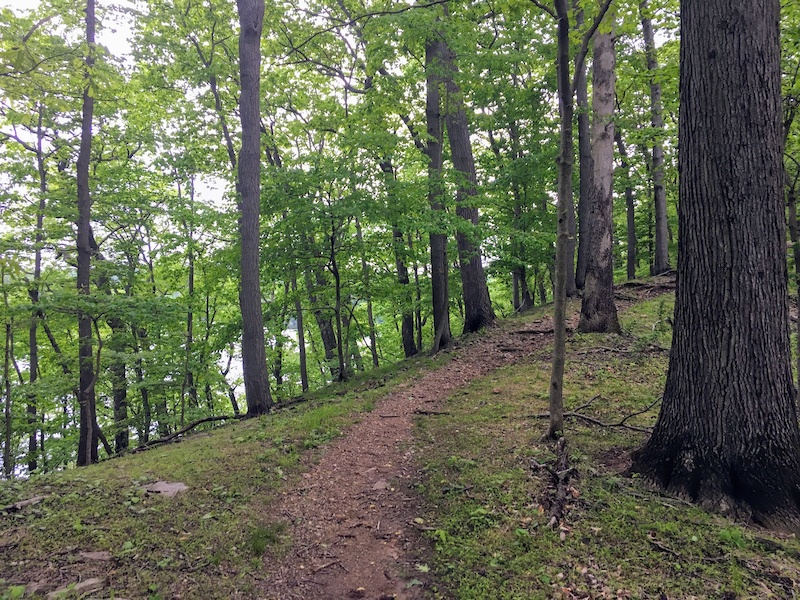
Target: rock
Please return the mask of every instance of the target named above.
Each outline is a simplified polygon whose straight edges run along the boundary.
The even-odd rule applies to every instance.
[[[145,487],[145,491],[153,493],[159,493],[167,497],[171,498],[188,489],[188,486],[180,482],[174,482],[158,481]]]

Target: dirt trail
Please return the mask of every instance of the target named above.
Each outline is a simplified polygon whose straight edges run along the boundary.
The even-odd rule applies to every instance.
[[[549,316],[534,322],[507,321],[487,334],[461,344],[453,351],[458,354],[449,363],[411,383],[405,383],[378,403],[376,410],[367,414],[342,437],[328,445],[320,461],[304,474],[301,484],[283,495],[275,513],[291,522],[292,550],[278,563],[266,562],[263,597],[273,599],[336,599],[351,598],[412,600],[423,597],[420,582],[425,579],[413,562],[413,549],[421,543],[422,533],[414,520],[418,515],[416,492],[412,489],[419,466],[411,443],[414,414],[441,410],[439,404],[456,390],[502,366],[517,362],[552,342],[552,322]]]

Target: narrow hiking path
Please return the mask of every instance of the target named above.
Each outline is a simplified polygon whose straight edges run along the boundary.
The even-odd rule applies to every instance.
[[[488,332],[460,343],[453,351],[457,354],[444,366],[426,373],[418,380],[400,386],[379,402],[375,410],[362,416],[361,421],[347,430],[344,435],[327,446],[319,461],[303,476],[299,485],[283,494],[275,510],[277,516],[291,523],[292,549],[277,564],[267,561],[263,596],[276,599],[415,599],[423,596],[420,584],[425,577],[414,565],[414,549],[420,546],[423,530],[414,519],[419,517],[418,502],[413,486],[420,464],[413,447],[413,420],[416,415],[434,414],[442,410],[442,402],[460,388],[500,367],[520,361],[552,342],[552,320],[549,315],[536,319],[518,319],[505,321]]]
[[[261,597],[280,600],[365,598],[371,600],[415,600],[424,597],[423,584],[426,576],[415,567],[416,549],[423,545],[424,525],[414,521],[422,513],[414,487],[423,458],[416,456],[413,441],[413,417],[443,411],[443,402],[457,390],[501,367],[519,362],[552,344],[552,316],[544,314],[538,318],[509,319],[482,335],[463,341],[452,351],[457,354],[447,364],[397,388],[381,400],[374,411],[362,415],[361,420],[325,448],[319,460],[303,475],[299,484],[283,493],[274,509],[276,517],[289,522],[292,548],[278,561],[269,558],[265,561]],[[671,289],[671,285],[624,286],[616,302],[621,310],[638,299],[659,294]],[[567,327],[577,326],[578,315],[573,309]]]

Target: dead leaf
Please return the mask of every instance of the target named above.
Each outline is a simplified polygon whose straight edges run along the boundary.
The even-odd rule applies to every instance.
[[[174,482],[158,481],[145,487],[147,492],[156,493],[160,493],[166,497],[171,498],[188,489],[188,486],[180,482]]]
[[[378,480],[374,485],[373,483],[372,489],[377,491],[380,490],[384,490],[388,488],[389,486],[387,481],[383,479],[380,480]]]

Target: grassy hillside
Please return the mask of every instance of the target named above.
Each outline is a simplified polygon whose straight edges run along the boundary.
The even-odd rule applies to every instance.
[[[642,443],[656,416],[665,373],[670,337],[671,296],[661,296],[634,305],[622,313],[625,336],[573,335],[569,339],[565,392],[566,409],[585,416],[566,420],[570,467],[564,514],[553,528],[549,523],[557,487],[549,469],[555,460],[553,444],[543,442],[550,362],[548,349],[472,381],[436,409],[418,416],[414,443],[421,461],[417,487],[424,509],[411,526],[424,531],[430,543],[415,558],[429,597],[446,599],[543,598],[794,598],[800,590],[800,543],[792,536],[780,536],[705,513],[678,499],[655,493],[637,480],[622,476],[630,451]],[[265,561],[284,555],[292,543],[283,517],[270,509],[278,493],[296,484],[309,461],[389,392],[458,355],[446,352],[435,359],[422,357],[321,392],[307,402],[257,420],[236,422],[193,435],[181,441],[83,468],[0,485],[0,584],[0,598],[43,597],[61,588],[61,598],[254,598],[263,582]],[[188,488],[171,498],[147,489],[159,481],[184,483]],[[541,312],[517,317],[533,325]],[[37,498],[37,502],[16,508],[14,503]]]

